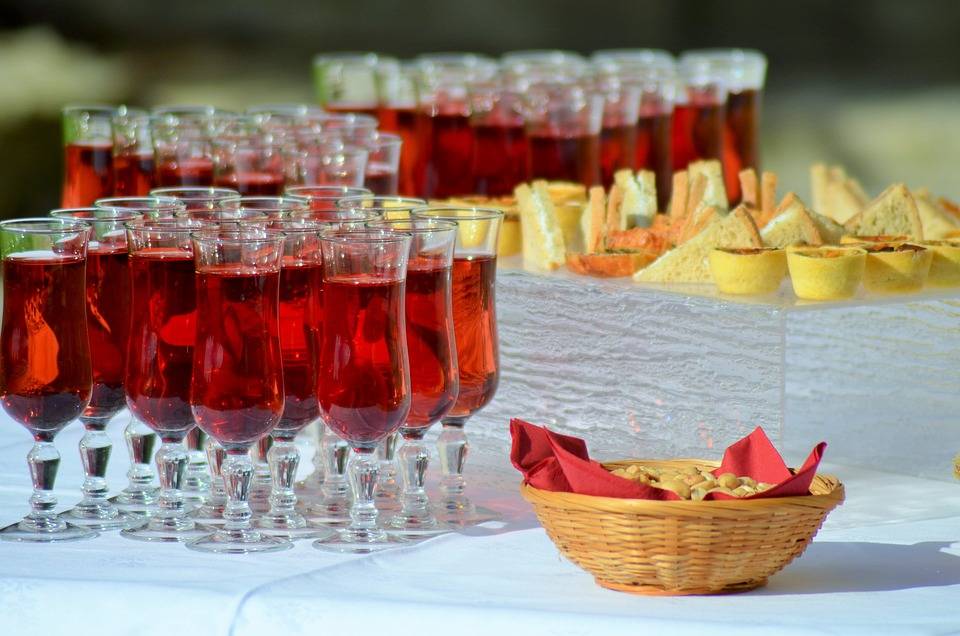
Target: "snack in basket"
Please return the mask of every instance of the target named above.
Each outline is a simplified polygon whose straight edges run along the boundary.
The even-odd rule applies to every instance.
[[[718,248],[710,252],[709,260],[711,273],[719,291],[723,293],[749,295],[757,295],[773,293],[779,288],[787,270],[785,251],[777,248]]]
[[[924,286],[928,276],[932,260],[932,252],[923,246],[909,243],[899,244],[864,244],[860,246],[867,251],[863,282],[866,290],[877,293],[902,293],[918,291]]]
[[[794,292],[798,298],[810,300],[833,300],[849,298],[855,294],[863,277],[867,252],[860,247],[847,247],[793,247],[787,249],[787,258],[788,268]]]
[[[683,468],[658,468],[641,464],[631,464],[625,467],[616,468],[610,471],[614,475],[640,483],[672,492],[681,499],[697,501],[701,501],[710,493],[722,493],[736,498],[752,496],[770,489],[774,484],[759,482],[748,476],[738,476],[731,472],[716,475],[706,466],[689,465]]]
[[[960,285],[960,242],[946,240],[928,241],[921,242],[931,253],[931,263],[927,283],[932,286],[945,287]]]
[[[843,224],[849,234],[858,235],[873,235],[896,234],[906,235],[915,240],[920,240],[924,238],[923,228],[915,200],[908,187],[900,182],[890,186],[879,195],[862,210]]]

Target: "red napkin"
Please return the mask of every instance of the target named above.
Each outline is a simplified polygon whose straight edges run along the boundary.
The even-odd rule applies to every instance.
[[[676,500],[680,498],[673,492],[645,485],[614,475],[589,458],[585,443],[581,439],[552,432],[545,428],[514,418],[510,424],[512,440],[511,459],[514,466],[523,474],[525,483],[542,490],[618,498],[634,498],[658,500]],[[753,432],[726,449],[720,467],[713,472],[717,475],[730,472],[738,476],[749,476],[757,481],[776,484],[773,488],[743,499],[807,495],[826,446],[825,442],[818,443],[800,469],[793,474],[762,429],[758,426]],[[730,499],[734,497],[721,493],[709,493],[705,499]]]

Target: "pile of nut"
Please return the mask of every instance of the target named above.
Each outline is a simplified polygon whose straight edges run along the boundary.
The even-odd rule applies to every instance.
[[[741,477],[729,472],[716,476],[707,467],[689,466],[680,469],[668,468],[662,469],[636,464],[623,468],[618,468],[611,471],[614,475],[661,489],[672,491],[682,499],[700,501],[709,493],[718,492],[737,497],[747,497],[767,490],[775,484],[758,482],[750,477]]]

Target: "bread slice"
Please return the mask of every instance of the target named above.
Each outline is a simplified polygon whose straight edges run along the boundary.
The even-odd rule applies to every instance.
[[[625,224],[625,217],[622,216],[621,211],[623,208],[623,199],[624,195],[623,190],[616,184],[612,184],[607,201],[606,219],[604,232],[606,236],[612,232],[626,229]]]
[[[689,240],[698,234],[720,216],[713,206],[700,207],[696,212],[689,215],[679,230],[679,234],[675,238],[676,244],[681,244]]]
[[[738,175],[741,191],[741,202],[754,209],[759,209],[760,205],[759,196],[759,183],[756,171],[752,168],[747,168],[740,171]]]
[[[820,162],[811,165],[810,172],[812,199],[813,206],[815,210],[822,212],[826,210],[828,206],[827,193],[830,179],[827,164]]]
[[[669,213],[671,224],[677,224],[686,216],[689,190],[689,176],[688,171],[684,170],[673,173],[670,207]]]
[[[584,242],[584,250],[588,253],[598,253],[604,250],[606,203],[606,196],[602,186],[594,186],[590,188],[588,202],[581,216],[581,226]]]
[[[706,180],[706,185],[699,205],[712,206],[722,214],[728,211],[728,203],[724,183],[721,163],[716,159],[691,162],[688,167],[691,182],[695,181],[698,175],[702,175]]]
[[[835,222],[834,220],[808,208],[805,210],[816,226],[819,233],[824,243],[828,245],[839,245],[842,236],[846,233],[843,226]]]
[[[926,189],[913,190],[913,193],[923,230],[924,239],[939,239],[945,237],[947,233],[957,229],[960,225],[956,218],[935,201]]]
[[[622,219],[619,230],[624,230],[634,227],[648,227],[657,212],[656,193],[654,182],[654,173],[647,171],[641,171],[635,175],[628,168],[616,172],[614,176],[616,185],[623,191],[623,202],[621,206],[620,213]]]
[[[545,181],[533,181],[533,190],[526,184],[521,184],[515,188],[521,223],[524,268],[533,271],[553,271],[565,263],[565,248],[562,230],[557,221],[554,205]]]
[[[823,244],[823,240],[813,220],[807,211],[802,201],[793,193],[788,193],[777,209],[774,216],[761,231],[761,235],[764,245],[768,247],[784,248],[795,245],[805,245],[818,246]]]
[[[916,239],[924,239],[923,228],[915,200],[908,187],[900,182],[890,186],[860,212],[844,223],[844,227],[849,234],[864,236],[889,235],[906,235]]]
[[[864,208],[867,202],[848,181],[831,181],[827,184],[826,195],[826,202],[823,209],[817,211],[831,218],[836,222],[842,225],[846,223],[852,218],[858,215]]]
[[[640,282],[708,283],[712,281],[708,259],[711,250],[718,247],[735,248],[762,247],[761,238],[754,222],[746,207],[741,205],[726,216],[717,219],[696,236],[682,245],[667,252],[651,264],[634,275],[634,280]]]

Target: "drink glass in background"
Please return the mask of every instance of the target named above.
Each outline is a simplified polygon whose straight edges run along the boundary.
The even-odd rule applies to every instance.
[[[77,540],[98,536],[92,530],[69,525],[53,511],[58,503],[52,493],[60,458],[53,441],[56,434],[84,412],[91,395],[92,375],[85,306],[85,271],[89,225],[73,219],[36,218],[0,221],[0,253],[2,257],[3,315],[0,330],[0,405],[7,414],[31,433],[35,442],[27,457],[33,484],[30,500],[31,511],[23,520],[0,530],[0,541],[45,542]]]
[[[284,158],[279,144],[274,142],[273,135],[265,133],[261,128],[257,117],[252,115],[238,115],[226,122],[220,135],[212,141],[214,165],[214,184],[219,187],[229,188],[237,191],[244,196],[275,196],[281,194],[284,186],[285,174]]]
[[[469,83],[493,77],[496,72],[496,63],[491,59],[468,53],[464,54],[434,54],[420,56],[417,60],[420,73],[418,79],[418,114],[416,188],[417,195],[426,198],[446,198],[457,195],[472,194],[473,178],[469,169],[473,156],[474,138],[470,123],[470,103],[467,87]]]
[[[706,49],[685,52],[680,58],[708,66],[721,77],[726,93],[725,124],[723,146],[723,162],[726,188],[731,204],[739,201],[741,197],[738,175],[741,170],[751,168],[760,172],[759,143],[759,132],[762,96],[766,73],[767,61],[764,55],[758,51],[739,49]]]
[[[333,538],[314,541],[315,548],[341,552],[368,553],[389,547],[392,539],[378,526],[375,499],[380,467],[376,454],[377,444],[400,427],[410,411],[410,370],[407,350],[404,305],[404,284],[411,239],[409,234],[374,229],[326,231],[322,236],[324,305],[338,310],[325,312],[321,350],[319,394],[322,417],[329,428],[352,447],[354,454],[349,463],[349,471],[354,493],[350,525],[338,531]]]
[[[402,152],[399,159],[399,174],[398,193],[405,196],[416,196],[415,172],[417,163],[417,67],[412,61],[398,64],[382,64],[378,66],[378,85],[380,105],[379,109],[380,131],[398,134],[402,140]]]
[[[90,227],[85,280],[86,317],[93,382],[90,401],[79,418],[85,429],[79,448],[85,476],[82,486],[82,499],[76,506],[61,515],[65,521],[97,530],[108,530],[126,527],[140,518],[120,512],[108,499],[108,486],[105,475],[113,444],[105,430],[111,419],[126,407],[123,384],[130,319],[130,283],[125,223],[143,217],[137,212],[112,209],[88,208],[68,208],[51,211],[51,217],[86,222]]]
[[[500,59],[501,65],[505,73],[512,76],[520,76],[545,73],[583,74],[588,71],[589,65],[586,59],[581,55],[573,51],[565,50],[517,50],[504,53]]]
[[[342,113],[327,113],[317,119],[313,126],[322,132],[334,135],[340,139],[347,145],[362,146],[374,136],[378,129],[378,122],[377,117],[361,113],[346,112]]]
[[[369,189],[361,187],[337,186],[288,186],[285,190],[286,195],[300,199],[307,203],[309,213],[298,215],[302,217],[313,215],[331,214],[331,220],[335,220],[338,210],[337,203],[342,199],[350,196],[373,195]]]
[[[78,207],[91,206],[96,199],[113,195],[114,191],[112,119],[117,110],[111,106],[92,106],[72,105],[64,108],[62,112],[64,155],[64,176],[61,199],[61,207]]]
[[[625,82],[612,75],[601,75],[597,80],[597,88],[604,98],[602,125],[600,136],[600,176],[603,187],[608,188],[614,183],[614,174],[620,169],[636,169],[637,124],[639,117],[642,88],[630,82]]]
[[[112,118],[114,187],[112,195],[123,197],[148,195],[154,185],[155,175],[155,168],[152,139],[150,133],[150,118],[146,111],[120,106]]]
[[[181,201],[173,197],[151,196],[141,197],[108,197],[99,199],[94,202],[94,207],[106,209],[115,209],[138,213],[145,218],[169,218],[186,209],[186,205]]]
[[[366,142],[365,147],[368,152],[368,158],[365,173],[364,186],[375,194],[380,195],[397,195],[399,187],[399,173],[401,153],[403,139],[397,134],[375,132],[371,138]]]
[[[292,218],[297,215],[309,211],[309,205],[300,198],[291,196],[234,196],[222,199],[217,204],[216,211],[222,214],[224,218],[240,217],[244,214],[256,214],[271,220],[277,220],[285,218]]]
[[[413,212],[416,217],[452,222],[458,225],[452,273],[453,282],[452,301],[459,379],[459,393],[454,406],[442,419],[443,429],[437,441],[442,473],[440,481],[441,499],[437,506],[438,521],[451,525],[466,526],[497,518],[496,513],[476,507],[465,494],[464,465],[468,449],[464,427],[468,419],[492,400],[499,382],[499,345],[495,301],[496,258],[499,235],[503,214],[500,210],[463,207],[424,207]]]
[[[363,187],[369,155],[368,150],[361,146],[347,144],[337,131],[300,133],[298,140],[296,166],[293,177],[288,179],[291,185],[317,185]]]
[[[212,106],[158,107],[152,111],[150,126],[153,143],[156,174],[155,184],[159,187],[197,186],[214,186],[214,164],[212,140],[216,135],[218,124],[216,119],[223,114]]]
[[[672,124],[672,158],[674,171],[685,170],[690,162],[709,159],[722,160],[725,117],[724,105],[726,93],[720,74],[705,60],[694,57],[680,57],[678,68],[676,96]]]
[[[378,63],[385,58],[371,52],[345,52],[316,55],[313,60],[314,84],[318,101],[324,109],[333,112],[356,112],[376,116],[378,108],[377,73]]]
[[[527,179],[542,179],[580,183],[588,187],[600,184],[599,150],[604,101],[603,95],[594,90],[592,81],[567,79],[523,81],[524,117],[528,144]]]
[[[414,210],[424,207],[428,203],[423,199],[409,197],[366,195],[356,195],[342,198],[337,202],[337,209],[345,213],[360,214],[374,218],[399,219],[407,219],[411,217]]]
[[[453,223],[426,219],[412,218],[404,220],[379,220],[368,223],[369,227],[389,229],[412,234],[405,293],[406,330],[411,376],[411,410],[399,431],[405,442],[398,453],[403,486],[400,511],[388,521],[391,531],[405,538],[423,537],[449,531],[448,527],[438,523],[430,507],[425,487],[425,476],[429,461],[429,452],[423,442],[424,433],[453,407],[458,394],[459,387],[452,307],[452,261],[458,226]]]
[[[196,275],[196,346],[194,350],[190,398],[190,410],[198,426],[225,449],[226,455],[221,468],[228,499],[223,515],[224,523],[211,535],[189,542],[186,546],[197,551],[236,554],[283,550],[293,546],[287,541],[265,535],[251,526],[252,513],[248,501],[254,468],[249,455],[252,446],[271,431],[280,419],[284,406],[284,389],[279,327],[279,280],[284,238],[281,234],[269,234],[261,226],[228,230],[202,230],[193,235]]]
[[[198,228],[197,221],[181,218],[140,219],[126,223],[131,283],[131,316],[124,383],[127,405],[134,417],[143,422],[159,435],[162,443],[155,456],[160,483],[159,500],[148,521],[139,527],[122,530],[121,536],[142,541],[180,542],[204,536],[208,531],[202,530],[189,518],[180,488],[188,457],[182,441],[195,424],[190,408],[190,384],[196,325],[196,300],[194,267],[190,234]]]
[[[515,186],[526,179],[527,150],[520,92],[512,88],[499,76],[493,80],[472,82],[468,86],[470,105],[470,119],[474,140],[471,168],[473,183],[472,193],[491,196],[502,196],[511,195]]]
[[[218,202],[241,195],[234,189],[204,186],[190,187],[156,188],[150,191],[150,196],[161,198],[172,198],[182,203],[184,212],[194,212],[206,210],[216,210]]]

